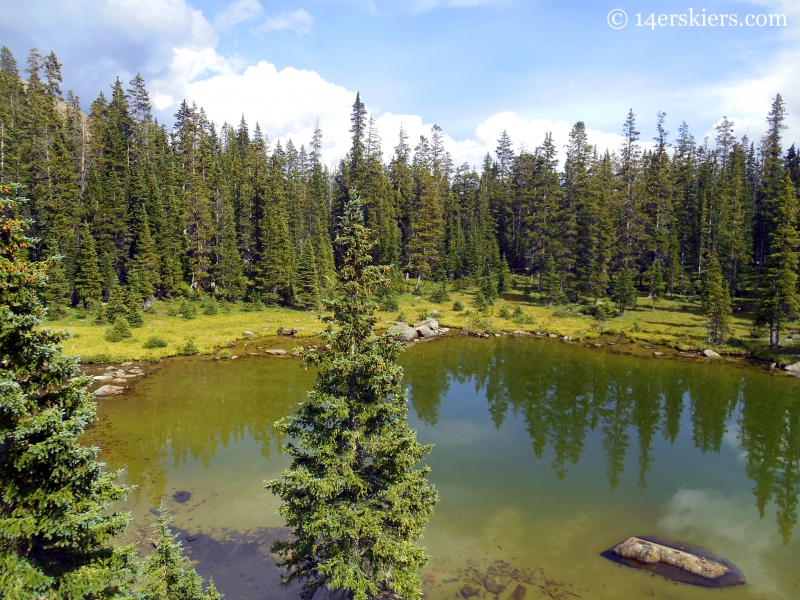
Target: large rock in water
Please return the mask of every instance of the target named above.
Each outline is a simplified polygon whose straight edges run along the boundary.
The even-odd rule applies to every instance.
[[[487,573],[484,581],[484,585],[489,592],[496,595],[500,594],[511,582],[512,578],[508,575],[500,573]]]
[[[425,338],[431,338],[437,336],[435,330],[426,325],[424,325],[415,328],[420,337]]]
[[[700,548],[682,546],[650,539],[631,537],[602,554],[607,558],[631,566],[650,570],[669,579],[706,587],[724,587],[745,584],[745,577],[736,566],[726,560],[712,555]]]
[[[122,387],[111,385],[104,385],[96,390],[94,393],[96,397],[104,397],[121,395],[124,391],[124,388]]]

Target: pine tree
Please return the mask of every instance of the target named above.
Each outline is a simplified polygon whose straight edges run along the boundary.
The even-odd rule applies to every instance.
[[[166,509],[162,506],[156,523],[157,537],[151,540],[155,547],[155,552],[145,562],[143,572],[147,582],[137,597],[141,600],[222,600],[223,595],[219,594],[212,579],[204,593],[202,587],[202,580],[188,558],[184,556],[181,542],[177,539],[178,535],[172,533],[169,527],[169,520],[166,515]]]
[[[703,282],[703,290],[702,297],[709,343],[714,344],[723,344],[729,335],[732,315],[731,302],[728,285],[723,276],[722,270],[716,252],[712,252],[706,265]]]
[[[756,322],[769,327],[770,348],[775,348],[779,346],[781,331],[789,317],[797,315],[800,310],[800,297],[797,290],[800,241],[800,233],[798,229],[798,203],[797,192],[791,180],[790,174],[787,170],[784,174],[782,191],[774,203],[769,207],[773,220],[769,243],[770,253],[766,261],[756,314]]]
[[[632,270],[627,268],[622,268],[618,273],[614,283],[612,297],[618,306],[620,316],[624,316],[626,310],[635,308],[637,303],[637,292],[634,282]]]
[[[132,248],[131,270],[137,272],[139,278],[138,285],[138,291],[143,298],[151,298],[160,284],[158,257],[149,225],[147,211],[143,207],[138,211],[133,233],[134,237]]]
[[[415,465],[431,448],[417,443],[415,432],[408,427],[405,391],[401,385],[402,369],[395,363],[401,348],[387,336],[373,337],[375,304],[369,299],[385,281],[386,268],[372,267],[370,234],[363,224],[362,208],[357,201],[346,204],[338,242],[342,250],[341,280],[335,287],[336,299],[329,304],[334,313],[331,323],[337,328],[322,335],[334,349],[327,353],[305,352],[306,365],[320,368],[317,383],[298,413],[279,422],[280,429],[298,443],[287,446],[293,462],[281,481],[271,480],[266,486],[283,501],[280,511],[294,532],[291,541],[276,542],[272,550],[280,555],[279,565],[289,569],[284,582],[301,581],[308,599],[318,590],[338,591],[355,600],[391,595],[409,599],[420,598],[419,569],[428,562],[423,548],[416,543],[437,501],[436,491],[425,480],[428,468],[416,469]]]
[[[316,267],[316,259],[312,242],[307,239],[303,246],[298,264],[295,287],[295,297],[298,304],[306,310],[314,308],[319,304],[319,296],[318,277]]]
[[[547,257],[545,264],[544,286],[544,290],[547,300],[550,305],[555,305],[564,304],[567,299],[562,286],[562,278],[556,264],[556,262],[552,255]]]
[[[102,285],[99,264],[94,239],[89,229],[88,224],[84,223],[80,237],[80,242],[75,266],[74,287],[76,299],[76,303],[83,301],[88,309],[102,300]]]
[[[663,291],[664,285],[663,268],[660,260],[656,257],[651,262],[645,274],[648,284],[649,297],[652,301],[652,310],[655,310],[655,306]]]
[[[83,446],[78,440],[87,425],[96,419],[95,404],[85,389],[91,378],[75,377],[80,368],[77,358],[63,355],[61,344],[67,337],[64,333],[39,328],[44,314],[38,296],[46,281],[46,264],[29,263],[26,256],[31,240],[23,235],[27,223],[19,218],[19,203],[10,197],[11,188],[0,186],[0,409],[0,445],[3,449],[0,473],[0,595],[11,600],[35,598],[83,599],[112,597],[130,591],[134,576],[135,546],[110,546],[111,539],[125,530],[130,519],[128,514],[108,513],[112,504],[125,496],[127,489],[115,482],[120,473],[105,473],[96,458],[99,449]]]
[[[115,277],[109,293],[109,298],[105,313],[105,317],[107,321],[113,323],[116,319],[117,316],[128,317],[128,309],[125,300],[125,296],[122,288]]]
[[[237,243],[235,222],[232,207],[226,205],[223,209],[222,224],[222,242],[218,251],[219,257],[214,269],[215,283],[217,292],[224,298],[230,301],[235,301],[242,298],[246,281],[243,272],[243,266]]]

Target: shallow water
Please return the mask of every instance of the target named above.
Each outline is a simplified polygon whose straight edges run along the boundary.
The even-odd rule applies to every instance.
[[[408,416],[422,443],[436,444],[428,460],[441,499],[423,540],[432,558],[423,575],[423,591],[431,598],[461,598],[463,589],[481,591],[476,598],[493,597],[484,587],[486,575],[509,574],[517,578],[498,595],[500,600],[528,598],[707,598],[710,593],[727,599],[800,598],[797,501],[800,490],[800,381],[725,364],[703,364],[621,356],[546,339],[450,339],[415,345],[402,356],[411,409]],[[298,597],[297,590],[277,589],[278,572],[268,551],[272,539],[285,534],[275,500],[263,487],[263,480],[278,476],[289,463],[272,423],[293,410],[315,379],[295,360],[277,357],[218,362],[200,359],[168,361],[127,396],[99,401],[100,421],[87,437],[101,446],[110,469],[125,469],[125,482],[138,486],[124,505],[136,518],[130,537],[148,535],[155,516],[149,510],[164,500],[201,575],[211,576],[228,599]],[[710,590],[672,582],[607,561],[599,553],[631,535],[651,535],[701,546],[735,563],[748,579],[744,587]],[[192,493],[185,503],[171,499],[178,490]]]

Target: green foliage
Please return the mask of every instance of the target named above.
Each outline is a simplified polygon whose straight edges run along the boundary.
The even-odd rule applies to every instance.
[[[563,290],[561,274],[558,272],[555,259],[550,255],[546,260],[545,265],[544,286],[545,296],[549,304],[556,305],[565,304],[568,300]]]
[[[380,290],[377,295],[378,304],[381,311],[394,311],[399,309],[399,305],[396,296],[392,292],[390,287]]]
[[[770,252],[767,258],[756,313],[756,322],[769,328],[770,348],[779,347],[780,335],[790,317],[795,317],[800,311],[800,296],[798,292],[798,267],[800,263],[800,232],[798,228],[798,206],[797,191],[790,178],[790,174],[785,172],[781,192],[770,207],[773,214],[773,229],[770,234]]]
[[[178,309],[178,315],[185,319],[190,320],[195,319],[197,315],[197,308],[194,302],[186,298],[181,300]]]
[[[645,277],[648,283],[649,291],[649,295],[653,302],[652,306],[654,311],[655,309],[656,302],[661,295],[664,289],[664,281],[662,265],[660,259],[654,258],[650,265],[645,273]]]
[[[462,302],[458,300],[456,300],[453,304],[453,308],[452,306],[453,311],[458,312],[464,310],[464,307]]]
[[[102,293],[102,288],[100,271],[94,239],[87,224],[83,224],[80,235],[80,243],[75,265],[74,285],[75,293],[78,301],[84,301],[86,306],[90,307],[101,301]]]
[[[498,316],[505,319],[509,319],[510,318],[512,314],[510,309],[507,304],[503,304],[500,309],[498,313]]]
[[[204,315],[214,315],[218,314],[219,310],[219,303],[214,296],[204,294],[201,298],[200,305],[201,305],[201,309]]]
[[[241,308],[241,312],[259,312],[265,310],[265,306],[259,299],[255,299],[250,301],[242,303]]]
[[[638,298],[633,279],[633,275],[630,269],[623,267],[618,273],[614,281],[612,296],[618,307],[619,313],[621,316],[625,314],[626,310],[631,309],[636,307]]]
[[[488,311],[489,305],[482,289],[479,289],[476,294],[473,303],[474,307],[480,312]]]
[[[440,303],[446,302],[450,300],[447,290],[446,283],[442,282],[435,290],[430,297],[431,302]]]
[[[180,350],[180,354],[186,356],[199,354],[199,350],[196,345],[193,339],[189,338],[186,342],[184,346]]]
[[[64,355],[61,344],[68,335],[40,327],[44,312],[38,296],[45,284],[47,264],[28,262],[27,255],[31,240],[24,235],[27,223],[19,218],[19,202],[11,197],[12,188],[0,184],[0,359],[0,446],[2,453],[0,519],[0,596],[12,600],[39,598],[79,599],[112,597],[130,592],[135,575],[135,546],[111,545],[112,538],[124,531],[131,517],[110,511],[111,506],[124,497],[128,489],[115,483],[119,473],[105,473],[96,458],[99,449],[82,445],[79,440],[86,426],[96,419],[95,405],[85,388],[91,379],[79,376],[78,359]]]
[[[155,336],[151,336],[144,342],[143,347],[149,349],[159,348],[163,348],[168,345],[166,341],[162,338]]]
[[[602,333],[606,322],[617,314],[617,310],[609,302],[601,301],[597,301],[593,307],[593,315],[595,323],[595,327],[598,333]],[[637,327],[635,323],[634,328]]]
[[[307,310],[313,309],[319,305],[320,299],[320,292],[318,284],[318,275],[316,265],[317,263],[313,245],[310,241],[306,241],[301,252],[296,274],[295,297],[298,305]]]
[[[342,258],[340,281],[335,287],[335,299],[326,304],[333,310],[332,327],[320,334],[333,350],[326,353],[303,352],[306,364],[319,369],[317,382],[296,414],[278,422],[279,429],[294,442],[286,445],[293,463],[280,480],[269,481],[266,486],[283,501],[279,511],[294,532],[290,541],[276,542],[272,550],[280,555],[279,565],[289,570],[284,582],[301,581],[308,597],[321,588],[341,593],[355,600],[391,595],[409,599],[421,598],[419,570],[428,561],[423,548],[416,543],[438,499],[435,491],[424,479],[429,469],[414,467],[431,448],[417,443],[415,433],[407,426],[406,392],[401,384],[402,370],[395,362],[402,348],[387,336],[373,336],[375,304],[369,300],[381,285],[386,285],[385,268],[371,266],[371,244],[358,201],[349,201],[345,207],[338,241]]]
[[[105,339],[110,342],[118,342],[133,336],[127,319],[123,315],[118,315],[115,319],[111,327],[105,332]]]
[[[721,267],[715,251],[710,257],[704,273],[702,299],[705,316],[708,339],[711,344],[722,344],[729,337],[732,317],[731,302],[728,284],[724,279]]]
[[[182,545],[177,536],[171,532],[163,503],[156,523],[157,537],[150,540],[155,547],[155,551],[144,563],[143,573],[146,583],[136,597],[140,600],[220,600],[224,597],[217,592],[212,579],[204,593],[202,586],[202,579],[197,573],[188,558],[183,555]]]

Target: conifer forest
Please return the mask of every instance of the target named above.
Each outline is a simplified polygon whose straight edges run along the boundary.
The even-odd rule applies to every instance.
[[[53,312],[66,305],[92,307],[116,294],[165,299],[193,290],[229,300],[304,306],[303,290],[313,283],[325,290],[338,262],[332,244],[344,205],[353,196],[362,201],[366,224],[375,235],[374,263],[396,266],[396,275],[435,281],[490,278],[502,289],[509,271],[529,275],[533,288],[557,302],[596,299],[612,294],[617,281],[630,280],[641,293],[697,294],[708,271],[718,269],[731,296],[760,298],[760,318],[775,334],[797,306],[797,187],[800,163],[795,146],[785,148],[784,101],[775,96],[762,140],[734,139],[731,121],[721,120],[714,139],[696,140],[686,123],[678,123],[674,134],[667,130],[667,116],[661,113],[652,139],[638,130],[633,109],[622,120],[623,145],[614,152],[600,151],[588,144],[585,124],[577,121],[571,131],[563,166],[550,134],[535,149],[516,148],[507,134],[500,136],[494,156],[487,154],[478,171],[468,164],[455,165],[443,147],[441,130],[434,125],[429,136],[410,141],[401,128],[395,141],[380,140],[362,99],[356,96],[351,115],[352,147],[336,166],[322,163],[323,131],[317,128],[312,139],[273,143],[257,123],[212,123],[201,107],[182,103],[171,124],[155,121],[145,83],[139,75],[127,84],[118,79],[92,102],[87,115],[72,92],[64,93],[59,61],[53,52],[45,56],[32,49],[23,69],[5,46],[0,67],[0,181],[22,183],[35,239],[31,258],[63,257],[51,274],[47,302]],[[381,145],[395,144],[387,165]]]

